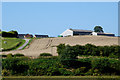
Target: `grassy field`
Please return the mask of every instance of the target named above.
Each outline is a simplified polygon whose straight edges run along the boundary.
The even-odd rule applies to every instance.
[[[25,40],[20,39],[16,38],[2,38],[2,45],[3,51],[6,50],[4,51],[11,50],[15,50],[16,49],[25,43]]]
[[[5,76],[7,77],[3,77],[2,76],[3,80],[120,80],[120,76],[8,76],[10,77]]]

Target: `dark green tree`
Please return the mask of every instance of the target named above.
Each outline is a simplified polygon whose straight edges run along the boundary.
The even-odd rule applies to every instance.
[[[100,26],[95,26],[94,28],[94,32],[104,32],[102,27]]]
[[[6,31],[2,31],[2,37],[17,37],[18,36],[18,32],[16,31],[12,31],[14,30],[7,32]]]
[[[64,66],[69,68],[70,67],[77,67],[75,66],[77,61],[76,62],[78,54],[74,49],[75,48],[69,45],[64,46],[66,45],[65,44],[61,44],[57,46],[57,51],[59,55],[59,57],[60,63],[64,65]],[[61,49],[61,50],[60,51],[60,49]]]

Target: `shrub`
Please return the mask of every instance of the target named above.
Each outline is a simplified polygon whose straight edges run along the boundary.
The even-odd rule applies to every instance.
[[[63,51],[65,48],[65,44],[59,44],[57,47],[57,52],[59,55],[63,53]]]
[[[61,63],[62,64],[66,66],[67,67],[74,67],[76,63],[77,55],[78,55],[76,51],[75,53],[74,47],[72,47],[68,45],[66,47],[60,51],[57,52],[61,52],[57,54],[59,54],[59,60]],[[59,48],[62,44],[58,46]],[[63,43],[63,45],[64,45],[64,44]]]
[[[86,67],[81,67],[79,68],[78,68],[74,71],[74,75],[86,75],[84,74],[86,71]]]
[[[98,69],[100,72],[105,73],[109,72],[109,59],[105,58],[97,58],[95,59],[94,59],[91,61],[92,67],[93,70]]]
[[[10,75],[10,71],[5,69],[3,69],[2,72],[2,76],[9,76]]]
[[[18,54],[14,54],[14,57],[20,57],[24,56],[24,54],[16,53]]]
[[[10,54],[7,54],[7,58],[12,58],[13,57],[12,53],[8,53]]]
[[[60,74],[66,76],[74,74],[70,71],[67,71],[67,70],[63,68],[59,68],[59,70]]]
[[[52,56],[52,54],[48,53],[44,53],[40,54],[40,56]]]

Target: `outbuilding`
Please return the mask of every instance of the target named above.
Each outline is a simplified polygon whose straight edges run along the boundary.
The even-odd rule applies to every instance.
[[[74,29],[68,29],[61,34],[60,35],[65,37],[66,36],[70,36],[83,35],[91,35],[92,33],[92,31],[90,30],[86,30]]]
[[[34,38],[48,38],[50,36],[46,35],[34,35]]]
[[[100,36],[98,35],[105,36],[115,36],[115,34],[109,33],[97,32],[92,32],[92,35]]]
[[[27,34],[18,34],[18,36],[17,37],[21,39],[26,38],[24,36]]]
[[[28,38],[33,38],[33,35],[31,34],[27,34],[23,37]]]

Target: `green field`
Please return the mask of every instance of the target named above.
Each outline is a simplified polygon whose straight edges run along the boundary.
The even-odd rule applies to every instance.
[[[25,40],[17,38],[2,38],[2,45],[3,51],[15,50],[16,49],[25,43]]]

